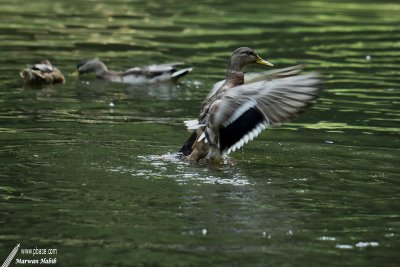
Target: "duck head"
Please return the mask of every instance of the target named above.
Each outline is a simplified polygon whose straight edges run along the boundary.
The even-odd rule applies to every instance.
[[[81,74],[91,72],[95,72],[96,74],[96,76],[102,76],[105,72],[109,71],[108,70],[105,64],[99,60],[97,59],[86,59],[77,64],[77,69],[80,75]]]
[[[251,64],[257,64],[270,66],[274,66],[273,64],[263,59],[250,48],[248,47],[240,47],[234,51],[230,59],[228,66],[228,70],[235,71],[239,71],[241,72],[244,67]]]

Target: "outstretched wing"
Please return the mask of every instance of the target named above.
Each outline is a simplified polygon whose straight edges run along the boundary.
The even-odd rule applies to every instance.
[[[244,84],[248,84],[260,81],[266,80],[270,80],[287,77],[295,75],[301,72],[303,68],[303,65],[297,65],[289,67],[278,69],[271,70],[259,73],[246,73],[244,77]],[[226,80],[221,80],[214,84],[211,90],[206,99],[208,99],[214,95],[217,91],[223,84]]]
[[[222,153],[227,154],[241,147],[246,143],[254,138],[264,129],[270,125],[288,121],[292,119],[300,113],[317,98],[321,83],[317,73],[309,73],[309,74],[293,76],[267,81],[254,82],[240,86],[232,88],[210,106],[210,114],[206,129],[209,141],[218,146]]]

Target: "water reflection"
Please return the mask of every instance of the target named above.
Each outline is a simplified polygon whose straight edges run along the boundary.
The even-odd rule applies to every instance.
[[[180,83],[168,82],[150,84],[118,84],[106,81],[98,80],[90,80],[79,78],[75,83],[78,95],[82,100],[87,99],[97,99],[109,94],[112,92],[117,92],[121,93],[120,98],[128,98],[134,99],[146,97],[151,99],[170,100],[178,98],[185,91],[190,91],[197,90],[202,83],[196,81],[178,82]]]

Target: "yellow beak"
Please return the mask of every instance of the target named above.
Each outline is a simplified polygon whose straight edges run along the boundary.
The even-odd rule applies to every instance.
[[[263,59],[259,56],[257,54],[257,58],[256,63],[261,65],[274,66],[273,64]]]

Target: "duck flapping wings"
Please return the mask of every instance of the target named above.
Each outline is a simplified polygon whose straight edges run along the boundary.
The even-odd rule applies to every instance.
[[[297,66],[263,73],[249,77],[249,81],[243,85],[231,88],[213,97],[212,103],[209,102],[207,116],[199,122],[193,121],[187,121],[185,124],[189,130],[194,130],[201,129],[204,133],[195,141],[208,143],[213,147],[217,148],[222,155],[227,154],[234,151],[253,139],[260,134],[262,130],[275,124],[285,122],[291,120],[299,114],[317,98],[320,89],[319,85],[321,81],[318,74],[314,72],[309,74],[297,75],[301,70],[301,66]]]

